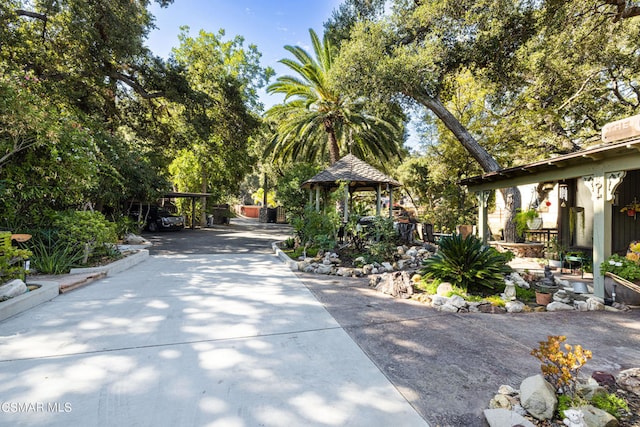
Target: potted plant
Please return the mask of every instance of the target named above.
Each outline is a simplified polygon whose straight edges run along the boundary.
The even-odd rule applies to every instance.
[[[634,217],[634,220],[636,215],[639,211],[640,213],[640,204],[634,197],[634,200],[630,203],[624,206],[620,211],[621,212],[626,212],[628,216],[633,217]]]
[[[634,305],[640,304],[640,243],[634,241],[629,246],[629,250],[625,256],[614,254],[609,257],[601,264],[600,271],[605,277],[605,289],[611,296],[614,301],[623,302],[627,304]],[[621,284],[621,288],[616,287]]]
[[[562,262],[563,254],[566,252],[566,248],[559,244],[557,238],[553,238],[550,243],[549,249],[545,255],[548,261],[549,267],[556,269],[562,268]]]
[[[520,211],[516,213],[515,218],[516,227],[516,231],[519,236],[524,239],[524,236],[527,229],[535,228],[534,220],[539,217],[538,212],[534,209],[531,208],[524,211]]]

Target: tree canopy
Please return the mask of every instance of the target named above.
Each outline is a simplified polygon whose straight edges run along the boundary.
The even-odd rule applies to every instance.
[[[32,1],[8,0],[0,4],[0,95],[0,197],[7,202],[0,209],[5,228],[18,219],[28,222],[46,218],[48,212],[87,204],[110,211],[121,209],[123,201],[151,201],[172,188],[168,166],[174,159],[184,157],[186,152],[197,155],[199,165],[187,164],[185,168],[203,167],[196,184],[207,187],[215,181],[218,198],[232,193],[256,159],[246,152],[258,123],[261,108],[256,91],[266,83],[272,71],[259,66],[260,54],[255,46],[244,47],[241,36],[225,41],[223,30],[217,35],[203,32],[196,38],[190,37],[185,29],[179,38],[181,45],[168,60],[155,57],[144,44],[153,23],[153,16],[148,12],[149,0],[90,2],[86,0]],[[172,1],[158,0],[162,7]]]
[[[309,30],[314,56],[297,46],[284,46],[296,59],[284,59],[280,61],[295,72],[296,76],[281,76],[267,88],[269,93],[280,93],[285,95],[284,102],[271,108],[265,116],[276,124],[275,137],[267,148],[266,155],[273,153],[277,158],[288,160],[301,160],[310,161],[322,158],[328,152],[330,164],[334,163],[344,154],[352,152],[362,158],[372,155],[388,159],[401,154],[402,123],[403,117],[398,110],[389,110],[386,117],[374,114],[366,109],[368,104],[364,98],[351,98],[337,91],[328,78],[332,67],[335,51],[326,36],[322,41],[314,31]]]
[[[446,141],[442,132],[450,132],[486,173],[554,153],[567,153],[594,142],[602,126],[612,119],[631,114],[638,110],[638,38],[638,27],[627,3],[626,13],[613,16],[614,5],[608,2],[597,5],[573,0],[532,2],[526,1],[505,2],[497,0],[469,1],[395,0],[389,9],[372,20],[360,20],[353,25],[334,63],[332,80],[341,91],[350,94],[368,94],[379,99],[403,99],[406,105],[424,107],[441,122],[440,141]],[[462,91],[476,107],[472,122],[453,107]],[[513,211],[520,206],[519,194],[512,189],[505,199],[513,200]],[[513,230],[512,224],[507,224],[505,230]],[[468,75],[464,83],[459,77]]]

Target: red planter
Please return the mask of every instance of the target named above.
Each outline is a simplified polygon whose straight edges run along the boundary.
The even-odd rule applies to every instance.
[[[628,216],[632,217],[635,216],[636,212],[636,211],[632,209],[629,209],[626,211]]]

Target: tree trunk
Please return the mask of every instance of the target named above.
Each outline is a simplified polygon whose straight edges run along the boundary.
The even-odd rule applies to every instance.
[[[480,165],[485,172],[493,172],[502,168],[498,163],[475,139],[451,112],[443,105],[439,99],[433,98],[426,96],[420,96],[417,100],[432,111],[445,125],[455,136],[469,153]]]
[[[469,153],[480,165],[485,172],[492,172],[502,169],[499,164],[475,139],[453,114],[443,105],[439,99],[431,97],[425,94],[405,94],[410,96],[433,112],[455,136]],[[507,213],[503,227],[505,241],[510,242],[516,242],[517,236],[515,221],[515,215],[521,206],[521,194],[517,187],[500,189],[505,202]]]
[[[206,225],[206,213],[207,197],[202,195],[201,200],[201,209],[200,224],[203,229]],[[201,165],[202,171],[201,193],[206,193],[208,189],[208,184],[207,186],[208,179],[208,175],[206,169],[206,167],[203,162]],[[195,212],[192,214],[195,215]]]
[[[521,194],[517,187],[511,187],[509,188],[504,188],[500,190],[504,200],[507,213],[503,227],[504,235],[504,240],[507,242],[515,242],[519,239],[516,230],[515,215],[521,206]]]
[[[333,126],[333,124],[329,122],[324,123],[325,130],[328,135],[328,139],[330,160],[330,164],[332,165],[339,160],[339,149]]]

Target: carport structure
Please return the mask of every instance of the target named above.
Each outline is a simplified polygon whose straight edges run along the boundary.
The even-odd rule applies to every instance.
[[[348,221],[350,194],[359,191],[376,191],[376,214],[380,217],[382,209],[381,197],[383,188],[388,191],[389,199],[389,217],[392,217],[393,199],[393,189],[402,186],[400,182],[386,175],[367,163],[361,160],[352,154],[348,154],[329,167],[303,183],[301,187],[309,190],[309,204],[313,203],[313,194],[315,189],[315,210],[320,211],[320,194],[321,190],[325,192],[335,191],[345,182],[344,217],[344,222]]]
[[[196,203],[197,199],[204,199],[212,195],[209,193],[200,193],[178,192],[170,192],[164,194],[163,198],[190,198],[191,200],[192,215],[191,216],[191,229],[195,229],[195,225],[196,219],[195,221]]]

